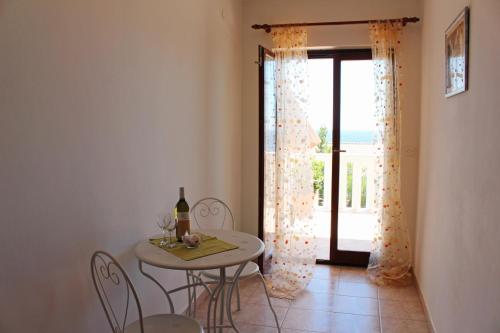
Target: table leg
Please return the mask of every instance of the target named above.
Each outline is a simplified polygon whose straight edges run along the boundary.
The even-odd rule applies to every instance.
[[[197,286],[194,286],[193,289],[193,300],[194,300],[192,317],[195,318],[196,318],[196,314],[197,300]],[[194,272],[192,271],[190,271],[191,277],[194,285],[196,282],[194,276]]]
[[[236,327],[233,320],[231,307],[232,305],[232,296],[234,289],[238,287],[238,282],[240,275],[247,263],[247,262],[240,264],[234,276],[232,282],[228,291],[227,302],[227,313],[228,319],[232,327],[236,333],[239,333],[239,331]],[[277,329],[279,333],[282,331],[279,325],[279,321],[275,311],[270,300],[263,276],[259,272],[258,276],[263,286],[268,302],[269,307],[274,317]]]
[[[150,275],[148,273],[144,272],[142,262],[143,261],[139,260],[139,271],[145,276],[151,280],[157,285],[158,285],[165,295],[168,301],[169,307],[170,307],[170,311],[171,313],[175,313],[175,311],[173,303],[168,291],[163,287],[161,283],[160,283]]]
[[[187,315],[190,316],[193,314],[191,312],[192,308],[192,302],[191,293],[191,289],[190,287],[187,288],[188,296],[188,308],[186,312]],[[190,286],[191,284],[189,271],[186,270],[186,273],[187,285]]]
[[[258,276],[264,289],[268,303],[273,315],[277,326],[278,332],[279,333],[281,333],[281,329],[280,327],[278,318],[274,309],[271,302],[264,278],[260,272],[259,271]]]
[[[239,281],[236,281],[236,288],[237,304],[237,311],[240,311],[241,309],[240,291],[239,286]]]
[[[217,305],[220,294],[225,285],[225,281],[220,279],[216,287],[212,292],[210,296],[209,301],[207,315],[207,327],[208,333],[210,333],[210,332],[212,328],[211,320],[212,308],[212,303],[213,305],[213,329],[214,333],[217,331],[217,322],[216,318],[217,310]]]
[[[170,294],[181,291],[185,289],[189,290],[192,288],[194,289],[199,286],[203,287],[207,292],[210,298],[212,298],[213,294],[208,285],[201,280],[202,279],[197,278],[198,282],[194,280],[196,276],[187,274],[187,285],[181,286],[167,291],[160,282],[159,282],[151,275],[145,272],[143,268],[143,262],[139,260],[139,269],[140,273],[155,283],[163,292],[167,299],[170,310],[170,313],[175,313],[173,302],[170,296]],[[192,298],[197,296],[193,292],[189,298],[190,302],[189,307],[187,310],[188,313],[195,314],[192,310],[193,302]],[[191,280],[190,281],[189,276],[191,276]]]
[[[240,275],[247,263],[248,262],[245,262],[241,264],[240,265],[232,278],[231,284],[228,291],[227,300],[227,313],[228,319],[231,325],[235,331],[237,333],[239,333],[239,331],[236,327],[233,320],[232,316],[232,312],[231,308],[232,304],[232,296],[235,284],[236,286]]]
[[[226,276],[226,271],[225,267],[221,268],[220,269],[220,280],[224,282],[222,288],[221,293],[220,316],[219,323],[222,327],[224,324],[224,310],[225,296]],[[219,333],[223,333],[223,328],[219,328]]]

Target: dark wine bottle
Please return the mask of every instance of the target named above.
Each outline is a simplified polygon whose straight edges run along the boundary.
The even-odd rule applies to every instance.
[[[182,235],[183,237],[187,231],[188,235],[190,232],[190,225],[189,206],[186,200],[185,201],[184,187],[179,187],[179,200],[176,205],[176,214],[178,222],[176,232],[176,236],[178,241],[182,241]]]

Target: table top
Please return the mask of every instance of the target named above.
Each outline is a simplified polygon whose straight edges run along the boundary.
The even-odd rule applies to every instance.
[[[195,230],[206,235],[214,236],[222,240],[240,247],[236,249],[188,261],[186,261],[160,248],[149,243],[148,239],[139,242],[135,248],[135,254],[138,259],[150,265],[162,268],[181,270],[204,270],[232,266],[240,264],[254,259],[264,252],[264,243],[258,238],[250,234],[235,231],[223,230]]]

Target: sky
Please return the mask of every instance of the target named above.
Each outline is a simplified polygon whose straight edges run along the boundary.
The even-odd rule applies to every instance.
[[[342,61],[341,66],[341,131],[375,131],[374,110],[374,91],[373,68],[371,60],[358,60],[354,61]],[[310,98],[311,108],[309,112],[309,120],[314,129],[319,129],[323,124],[331,131],[333,120],[333,59],[309,59],[308,63],[310,79]]]

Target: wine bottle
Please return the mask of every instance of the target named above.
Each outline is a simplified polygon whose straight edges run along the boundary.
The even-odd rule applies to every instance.
[[[176,232],[176,236],[178,241],[182,241],[182,235],[183,237],[187,231],[188,235],[190,232],[190,225],[189,206],[185,199],[184,187],[179,187],[179,200],[176,205],[176,215],[178,222]]]

